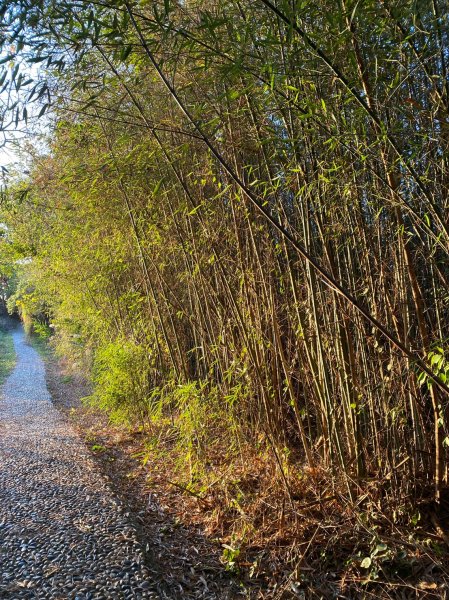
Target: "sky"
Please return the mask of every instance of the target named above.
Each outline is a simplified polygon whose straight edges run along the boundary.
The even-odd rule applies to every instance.
[[[37,122],[37,115],[41,109],[41,104],[32,102],[27,104],[28,120],[28,126],[23,120],[19,122],[16,130],[14,124],[8,127],[6,132],[0,131],[0,176],[4,168],[11,170],[24,160],[20,156],[21,150],[24,151],[26,141],[37,140],[37,133],[40,131],[45,131],[45,116]],[[6,104],[13,102],[21,96],[23,97],[27,92],[21,93],[14,90],[13,86],[0,92],[0,110],[4,109]],[[36,81],[39,76],[37,65],[28,65],[21,61],[19,72],[26,73],[25,79],[32,79]],[[9,63],[3,64],[2,67],[8,69],[6,81],[11,78],[12,71],[18,63],[16,60]],[[11,117],[6,117],[5,122],[11,121]],[[22,105],[19,110],[21,116],[23,113]],[[0,60],[2,57],[2,53],[0,53]]]

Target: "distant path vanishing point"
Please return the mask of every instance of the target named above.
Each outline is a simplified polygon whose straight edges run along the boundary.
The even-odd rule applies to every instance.
[[[12,332],[17,357],[16,367],[3,386],[0,402],[0,599],[70,599],[75,600],[160,598],[143,560],[143,552],[137,540],[135,529],[131,526],[103,476],[96,469],[88,452],[72,427],[54,407],[46,386],[43,361],[37,352],[26,343],[23,330],[18,328]]]

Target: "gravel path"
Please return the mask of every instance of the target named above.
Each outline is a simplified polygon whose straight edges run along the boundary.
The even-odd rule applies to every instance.
[[[17,358],[16,367],[5,383],[0,404],[0,599],[100,599],[157,598],[156,587],[143,563],[143,554],[134,530],[128,521],[119,502],[113,495],[106,480],[96,469],[80,438],[54,407],[46,386],[44,366],[39,354],[26,343],[22,329],[12,332]]]

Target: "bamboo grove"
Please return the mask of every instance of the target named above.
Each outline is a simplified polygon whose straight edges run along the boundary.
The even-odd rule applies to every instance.
[[[37,101],[51,128],[48,151],[34,154],[30,175],[14,183],[4,197],[2,219],[9,226],[1,252],[22,256],[10,302],[39,327],[51,321],[59,348],[90,369],[96,387],[92,399],[118,419],[137,420],[149,429],[165,422],[186,452],[192,475],[221,450],[228,460],[236,459],[246,446],[267,447],[288,495],[288,464],[300,469],[324,467],[354,495],[365,478],[387,482],[393,497],[434,483],[437,500],[447,479],[448,413],[448,226],[449,92],[448,14],[440,0],[301,1],[297,0],[156,1],[48,2],[41,0],[4,5],[4,88],[20,91],[22,100],[4,109],[15,120],[29,120],[27,106]],[[41,71],[27,80],[22,70],[27,62]]]

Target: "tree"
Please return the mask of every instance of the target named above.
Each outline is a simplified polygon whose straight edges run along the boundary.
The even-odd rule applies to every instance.
[[[353,477],[386,476],[400,463],[391,484],[393,491],[416,483],[419,472],[433,466],[436,498],[440,499],[447,434],[446,402],[447,302],[447,154],[448,144],[447,33],[439,2],[420,8],[415,3],[341,2],[337,11],[332,3],[214,2],[66,2],[20,2],[4,4],[5,45],[17,44],[2,64],[19,60],[44,66],[45,76],[37,83],[11,64],[2,82],[50,110],[57,124],[50,153],[31,175],[33,194],[10,220],[18,240],[24,235],[38,239],[33,269],[61,336],[78,334],[99,359],[102,386],[114,343],[132,356],[149,356],[145,382],[141,379],[124,413],[146,420],[156,404],[163,414],[177,415],[180,429],[192,418],[191,441],[200,459],[205,458],[199,425],[211,403],[209,442],[218,428],[237,438],[257,439],[262,431],[289,493],[281,456],[284,448],[301,454],[301,461],[330,465],[336,477],[343,475],[353,494]],[[28,118],[22,103],[9,105],[16,121]],[[26,235],[17,225],[17,218],[25,223]]]

